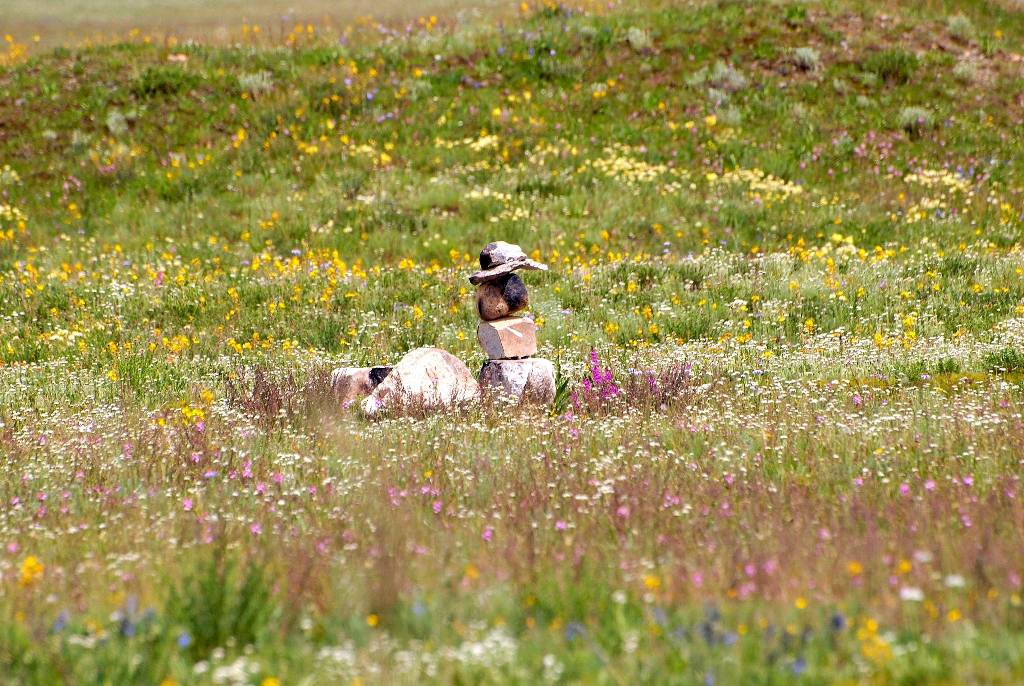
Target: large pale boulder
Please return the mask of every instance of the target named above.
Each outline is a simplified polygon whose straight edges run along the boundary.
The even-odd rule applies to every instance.
[[[346,367],[333,370],[331,384],[337,398],[343,407],[347,408],[355,401],[369,394],[374,389],[370,377],[370,367]]]
[[[490,360],[484,363],[480,373],[480,384],[483,391],[501,398],[546,405],[553,401],[555,393],[555,368],[551,361],[541,358],[530,358],[519,360]]]
[[[355,402],[370,394],[388,375],[392,368],[388,366],[380,366],[378,367],[348,367],[338,368],[332,371],[331,385],[338,400],[344,408],[348,408]]]
[[[478,399],[480,395],[480,386],[464,363],[453,355],[439,348],[424,347],[410,351],[395,365],[387,376],[362,403],[362,410],[370,417],[385,413],[400,413],[436,410]]]

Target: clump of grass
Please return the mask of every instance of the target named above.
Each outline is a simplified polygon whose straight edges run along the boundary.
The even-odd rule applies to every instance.
[[[913,106],[902,108],[898,116],[898,127],[913,136],[919,135],[925,131],[934,128],[935,123],[933,113],[928,108]]]
[[[821,66],[821,60],[818,51],[812,47],[808,46],[794,48],[789,55],[789,62],[800,70],[810,72],[817,71]]]
[[[957,62],[952,71],[953,77],[959,82],[966,84],[973,83],[977,78],[977,68],[974,62],[966,59],[962,59]]]
[[[716,108],[722,107],[729,99],[729,94],[722,90],[715,88],[707,88],[707,96],[710,103]]]
[[[556,416],[564,414],[569,405],[571,397],[571,378],[564,373],[560,358],[556,364],[555,393],[550,412],[552,416]]]
[[[237,368],[225,376],[224,385],[228,403],[241,409],[263,429],[269,431],[286,419],[293,420],[300,416],[311,418],[319,414],[331,403],[333,391],[330,386],[330,378],[327,369],[316,369],[305,383],[300,383],[291,371],[282,378],[274,376],[261,367],[257,366],[251,369]]]
[[[863,86],[869,88],[873,88],[878,85],[879,79],[875,73],[868,71],[864,71],[859,73],[855,76],[856,80]]]
[[[652,371],[632,370],[623,386],[623,397],[630,407],[648,407],[652,409],[665,409],[670,405],[688,402],[694,398],[692,364],[680,362],[673,364],[662,370]]]
[[[685,81],[688,85],[696,87],[704,85],[707,80],[707,68],[702,68],[685,77]]]
[[[273,75],[268,71],[264,70],[259,72],[239,74],[238,79],[239,89],[241,93],[247,93],[253,97],[258,97],[271,92],[274,86]]]
[[[1007,347],[998,351],[989,353],[985,355],[983,360],[987,371],[996,372],[1024,372],[1024,351],[1016,348]]]
[[[688,363],[675,363],[662,370],[613,370],[611,366],[603,366],[596,350],[592,350],[589,359],[589,373],[570,394],[573,414],[591,416],[602,416],[623,407],[665,410],[670,406],[692,399],[693,391],[692,365]]]
[[[904,50],[896,48],[873,53],[864,60],[863,66],[866,71],[873,74],[888,84],[905,84],[909,82],[919,65],[919,60],[915,55]]]
[[[80,129],[75,129],[71,132],[70,141],[71,148],[77,151],[85,148],[92,142],[92,136],[86,132]]]
[[[0,169],[0,189],[7,187],[12,187],[20,182],[20,178],[16,171],[11,168],[10,166],[5,164]]]
[[[635,51],[639,53],[645,53],[650,51],[653,45],[650,33],[644,29],[634,26],[628,29],[627,34],[627,41],[630,47]]]
[[[801,4],[794,4],[786,7],[784,13],[784,22],[789,26],[793,28],[798,27],[807,21],[807,10],[805,6]]]
[[[748,87],[749,81],[745,75],[739,70],[731,65],[721,61],[717,61],[713,66],[708,76],[708,81],[711,86],[731,93],[740,91]]]
[[[135,82],[133,90],[136,95],[143,97],[167,96],[180,94],[194,87],[199,78],[179,67],[152,66],[145,69]]]
[[[948,18],[947,23],[947,29],[951,37],[962,42],[968,42],[973,39],[975,32],[974,26],[970,19],[961,12]]]
[[[722,61],[717,61],[709,68],[705,67],[692,74],[687,80],[688,84],[694,86],[706,85],[713,89],[728,93],[734,93],[745,89],[749,83],[747,77],[738,69]]]
[[[105,120],[106,127],[111,134],[116,137],[123,136],[128,130],[128,124],[125,115],[116,109],[112,109],[108,113]]]
[[[272,580],[268,577],[266,567],[260,564],[241,564],[238,553],[228,553],[219,546],[207,559],[186,573],[180,583],[170,591],[167,606],[168,614],[182,629],[179,645],[187,649],[198,659],[206,658],[213,649],[224,646],[231,642],[244,646],[256,643],[280,609],[272,590]]]
[[[726,126],[737,127],[742,123],[743,118],[741,110],[737,107],[729,106],[718,113],[719,120]]]

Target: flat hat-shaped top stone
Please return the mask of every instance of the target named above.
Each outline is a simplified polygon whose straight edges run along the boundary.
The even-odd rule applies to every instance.
[[[523,259],[527,257],[525,253],[520,246],[502,241],[498,241],[487,244],[480,253],[480,263],[481,269],[486,270],[517,259]]]
[[[496,241],[485,246],[480,255],[480,262],[482,269],[469,277],[470,282],[475,285],[494,280],[519,269],[536,270],[548,270],[547,266],[529,258],[519,246],[502,241]]]

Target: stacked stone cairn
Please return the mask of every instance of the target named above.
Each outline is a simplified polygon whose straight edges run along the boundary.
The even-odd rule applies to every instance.
[[[521,270],[547,270],[547,266],[530,259],[519,246],[500,241],[486,245],[480,256],[481,270],[470,276],[470,282],[478,287],[476,303],[481,322],[478,328],[478,340],[489,359],[482,367],[478,382],[463,362],[447,351],[433,347],[423,347],[408,351],[395,366],[344,367],[333,370],[332,386],[341,406],[347,409],[357,402],[366,416],[373,417],[383,414],[399,414],[438,410],[477,401],[484,392],[495,398],[549,405],[555,396],[555,368],[549,360],[534,357],[537,351],[537,327],[531,319],[516,314],[528,306],[529,296],[523,281],[515,272]]]
[[[555,392],[555,370],[551,361],[535,357],[537,350],[537,326],[532,320],[515,314],[526,308],[529,302],[529,294],[523,281],[515,272],[519,270],[547,270],[547,266],[529,258],[518,245],[498,241],[487,244],[480,254],[481,269],[469,277],[470,283],[477,286],[476,306],[481,320],[477,332],[478,341],[488,357],[480,372],[479,383],[483,391],[511,401],[547,404],[553,400]]]

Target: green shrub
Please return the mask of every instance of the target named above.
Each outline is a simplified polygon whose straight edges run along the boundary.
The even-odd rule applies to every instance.
[[[714,88],[728,92],[736,92],[744,89],[748,86],[749,82],[746,76],[739,70],[731,65],[718,61],[713,66],[708,75],[708,83]]]
[[[556,368],[555,393],[551,409],[551,416],[558,416],[564,414],[568,408],[571,394],[570,379],[563,371],[560,358]]]
[[[153,97],[163,95],[175,95],[195,87],[198,83],[198,77],[178,67],[155,67],[149,67],[137,78],[132,90],[138,97]]]
[[[186,572],[180,583],[171,589],[167,603],[167,612],[170,619],[182,628],[181,644],[189,649],[195,659],[202,659],[215,648],[224,646],[231,640],[242,646],[256,644],[280,609],[271,590],[271,582],[262,566],[248,561],[243,562],[235,555],[218,548],[202,562]]]
[[[790,54],[790,62],[799,69],[805,71],[817,71],[821,65],[820,55],[813,47],[805,46],[794,49]]]
[[[987,371],[996,372],[1024,372],[1024,350],[1008,347],[1000,350],[986,354],[983,359]]]
[[[934,117],[932,113],[929,109],[921,107],[912,106],[903,108],[898,115],[898,126],[909,134],[915,136],[934,127]]]
[[[118,109],[112,109],[107,114],[105,121],[105,125],[110,134],[116,137],[122,136],[128,132],[128,128],[127,118]]]
[[[650,51],[652,47],[652,40],[649,32],[635,26],[628,29],[627,36],[627,42],[634,51],[641,53]]]
[[[968,17],[961,13],[949,17],[947,21],[947,28],[951,36],[955,39],[964,42],[968,42],[973,38],[975,30],[971,21]]]
[[[272,72],[264,70],[258,72],[248,73],[244,73],[238,76],[239,93],[247,93],[253,97],[257,97],[272,92],[274,85]]]
[[[864,61],[863,65],[866,71],[875,75],[886,83],[895,84],[904,84],[909,82],[919,65],[919,59],[913,54],[901,49],[891,49],[870,54]]]
[[[703,67],[686,78],[686,84],[697,87],[707,85],[711,89],[726,93],[732,93],[745,89],[748,84],[748,80],[744,74],[734,67],[722,61],[717,61],[710,68]]]
[[[801,4],[796,4],[785,7],[784,16],[784,20],[787,25],[794,28],[806,22],[807,16],[807,10],[805,6]]]
[[[975,63],[970,60],[964,59],[957,62],[952,71],[954,78],[958,81],[966,84],[973,83],[977,77],[977,69]]]

